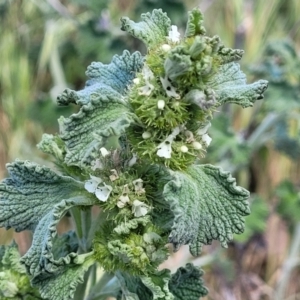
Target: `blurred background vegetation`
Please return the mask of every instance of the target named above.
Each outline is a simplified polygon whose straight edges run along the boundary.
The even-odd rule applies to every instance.
[[[226,46],[244,49],[245,53],[241,64],[250,81],[260,78],[269,80],[270,84],[264,99],[255,104],[254,108],[244,109],[231,105],[216,113],[209,132],[213,139],[205,161],[220,166],[232,172],[240,185],[249,189],[252,195],[250,200],[252,213],[246,220],[245,234],[236,237],[227,250],[222,248],[216,243],[204,248],[203,255],[195,259],[190,257],[186,248],[173,255],[165,265],[173,270],[191,260],[206,270],[205,279],[211,294],[205,299],[221,300],[300,299],[300,163],[300,17],[300,0],[198,0],[140,0],[68,0],[0,0],[0,180],[6,176],[5,163],[16,158],[27,159],[46,164],[51,164],[35,147],[44,132],[53,133],[58,131],[57,118],[61,115],[70,115],[72,108],[58,108],[55,102],[56,96],[66,88],[80,89],[84,84],[86,67],[93,61],[109,62],[114,54],[120,54],[124,49],[146,51],[142,44],[121,31],[119,19],[123,14],[137,20],[141,13],[160,7],[167,12],[173,23],[183,30],[187,17],[186,12],[198,5],[204,13],[206,27],[209,35],[218,34]],[[8,243],[15,238],[22,253],[29,247],[31,240],[29,231],[17,234],[10,231],[0,230],[0,244]]]

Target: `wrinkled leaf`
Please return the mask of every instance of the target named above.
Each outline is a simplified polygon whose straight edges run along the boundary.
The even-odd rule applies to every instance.
[[[189,12],[187,25],[186,28],[185,37],[191,37],[197,35],[203,35],[207,32],[206,31],[203,24],[203,16],[200,10],[196,8],[193,9],[193,10]]]
[[[91,256],[92,252],[87,254],[79,255],[73,263],[74,264],[68,264],[59,268],[54,274],[44,273],[39,276],[34,278],[32,281],[33,286],[38,287],[43,298],[51,300],[69,300],[73,299],[76,288],[78,284],[83,282],[84,274],[88,269],[94,262]]]
[[[172,276],[169,282],[169,286],[170,290],[175,297],[174,300],[199,300],[199,298],[207,295],[208,291],[204,284],[202,279],[203,271],[189,263],[184,267],[180,267]]]
[[[59,236],[56,236],[53,240],[53,246],[52,250],[53,256],[56,259],[60,257],[63,257],[72,252],[77,252],[79,246],[78,242],[78,238],[75,232],[76,231],[70,231],[68,232],[63,234]]]
[[[155,274],[153,274],[150,276],[141,276],[141,280],[144,285],[152,292],[153,298],[150,299],[156,300],[160,299],[169,300],[173,300],[174,296],[172,294],[169,289],[170,271],[166,269],[165,269],[161,271],[160,271]]]
[[[36,147],[45,153],[49,154],[55,157],[57,160],[62,161],[64,157],[64,153],[65,151],[63,142],[58,136],[54,136],[50,134],[43,134],[42,139],[42,141]]]
[[[87,74],[90,78],[84,89],[78,92],[67,90],[58,98],[59,104],[64,105],[73,102],[81,106],[79,112],[72,115],[68,118],[60,117],[59,122],[61,139],[65,142],[66,150],[65,163],[68,165],[75,165],[80,167],[91,166],[91,162],[100,155],[99,149],[102,147],[114,148],[118,148],[118,138],[133,121],[134,116],[129,110],[127,102],[123,99],[131,82],[134,77],[136,72],[140,70],[143,64],[143,59],[140,53],[137,52],[131,55],[125,50],[122,56],[114,56],[111,63],[107,65],[100,63],[94,63],[87,69]]]
[[[124,272],[118,272],[118,279],[122,288],[118,296],[118,300],[125,299],[121,297],[124,297],[127,299],[131,299],[126,297],[126,294],[136,298],[132,298],[132,299],[141,300],[173,300],[174,297],[169,290],[170,271],[165,269],[164,270],[157,272],[148,276],[144,276],[138,277],[130,275]]]
[[[147,47],[152,48],[159,44],[163,43],[168,35],[171,26],[171,22],[166,13],[165,13],[160,9],[156,9],[151,13],[146,13],[141,15],[142,22],[137,23],[126,17],[121,18],[122,25],[121,29],[128,32],[133,36],[141,40],[145,43]]]
[[[210,87],[214,89],[216,93],[219,104],[220,105],[228,102],[235,103],[242,106],[243,108],[248,107],[253,105],[255,101],[263,98],[263,93],[266,89],[269,83],[265,80],[260,80],[251,84],[246,84],[246,77],[244,73],[240,69],[239,64],[233,62],[221,66],[216,74],[211,77],[209,83]]]
[[[224,172],[219,168],[209,165],[195,165],[189,167],[184,173],[178,171],[173,173],[173,180],[165,185],[163,193],[165,200],[170,203],[171,209],[175,216],[169,240],[174,246],[177,251],[181,245],[190,244],[190,250],[193,255],[199,255],[202,244],[210,244],[214,238],[221,242],[222,246],[226,247],[228,241],[232,240],[233,233],[241,233],[244,229],[244,223],[243,216],[248,215],[250,212],[247,200],[249,196],[249,192],[243,188],[236,185],[236,181],[228,172]]]
[[[27,253],[22,257],[21,261],[26,267],[29,274],[36,276],[42,272],[55,272],[57,268],[63,265],[68,264],[77,257],[77,253],[71,253],[56,260],[53,256],[52,249],[52,239],[56,237],[56,226],[67,210],[76,205],[92,205],[97,203],[97,199],[85,190],[82,183],[77,181],[70,177],[58,175],[47,167],[42,166],[26,161],[17,161],[7,165],[10,177],[2,181],[0,185],[0,226],[8,228],[12,227],[17,231],[28,229],[34,230],[33,241],[31,246]]]
[[[0,246],[1,250],[0,250],[3,254],[3,255],[0,259],[0,265],[1,267],[15,271],[21,274],[26,274],[26,270],[25,269],[20,263],[20,255],[18,251],[17,245],[14,241],[11,245],[7,246]]]
[[[21,161],[17,160],[7,165],[7,169],[9,173],[10,177],[3,180],[0,184],[0,227],[13,228],[18,232],[26,229],[33,230],[41,219],[48,213],[53,210],[55,205],[60,203],[64,199],[73,199],[87,194],[83,187],[83,183],[77,181],[70,177],[59,175],[47,167],[43,166],[27,161]]]
[[[26,270],[24,266],[20,264],[20,256],[17,245],[14,241],[11,245],[7,246],[0,246],[0,299],[6,300],[7,299],[40,299],[37,289],[31,287],[29,278],[26,273]]]

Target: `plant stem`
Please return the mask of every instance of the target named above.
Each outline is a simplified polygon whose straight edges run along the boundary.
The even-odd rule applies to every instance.
[[[87,243],[88,238],[88,234],[91,226],[91,208],[86,208],[86,210],[84,211],[77,207],[75,207],[71,209],[71,214],[73,218],[75,224],[75,228],[78,239],[79,247],[79,253],[84,253],[88,252],[90,246],[89,244],[91,243]]]
[[[74,297],[74,299],[84,299],[86,293],[88,280],[89,279],[90,271],[92,268],[91,266],[88,271],[85,274],[83,279],[83,283],[77,286],[76,291]]]
[[[92,287],[92,288],[89,294],[86,299],[87,300],[95,300],[102,299],[103,296],[105,300],[107,296],[111,296],[114,292],[115,288],[115,284],[117,287],[119,286],[117,280],[113,280],[114,278],[114,274],[105,272],[98,283]]]
[[[89,233],[91,226],[92,220],[91,211],[91,207],[87,207],[89,208],[86,208],[80,212],[81,218],[82,237],[82,247],[84,252],[88,252],[90,250],[91,244],[88,240]]]
[[[75,225],[75,230],[79,241],[80,240],[81,240],[83,235],[81,221],[80,209],[76,207],[72,207],[74,208],[71,208],[70,212],[74,221]]]
[[[71,214],[73,218],[75,225],[76,232],[79,246],[78,253],[87,253],[90,249],[90,243],[88,243],[88,237],[91,226],[91,207],[88,207],[83,210],[77,207],[71,208]],[[88,271],[85,273],[83,282],[76,290],[75,299],[84,299],[86,292],[87,288],[87,284],[89,280],[90,275],[94,268],[90,267]]]

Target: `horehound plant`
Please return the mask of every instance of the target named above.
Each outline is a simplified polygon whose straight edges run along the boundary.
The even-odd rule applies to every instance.
[[[54,157],[58,171],[27,161],[18,160],[7,165],[9,177],[0,183],[0,226],[20,231],[33,230],[33,241],[29,250],[20,260],[20,274],[26,270],[32,286],[38,288],[42,298],[49,299],[105,299],[110,295],[119,299],[165,299],[196,300],[208,293],[202,282],[202,271],[190,264],[180,268],[172,275],[168,269],[159,269],[160,264],[168,258],[167,243],[172,244],[175,252],[183,245],[188,245],[192,255],[200,256],[202,246],[218,239],[224,248],[234,235],[244,231],[244,217],[250,213],[248,202],[249,192],[236,184],[235,178],[217,167],[200,163],[212,139],[208,133],[213,114],[222,104],[230,102],[246,107],[252,106],[255,101],[262,98],[267,85],[265,79],[248,85],[237,61],[242,58],[243,50],[225,48],[218,36],[206,37],[201,11],[195,9],[189,13],[185,34],[181,35],[164,12],[158,10],[142,15],[142,21],[138,23],[122,17],[122,29],[144,42],[148,50],[146,56],[126,51],[121,55],[114,56],[110,64],[92,63],[85,72],[89,78],[84,89],[80,91],[66,90],[58,98],[58,105],[77,104],[80,110],[68,118],[59,118],[60,133],[55,135],[44,134],[38,148]],[[0,276],[7,279],[0,283],[2,297],[17,297],[22,291],[21,282],[10,280],[7,268],[7,251],[12,251],[12,246],[0,250]],[[75,230],[58,236],[56,226],[66,213],[74,219]],[[92,271],[97,262],[107,273],[97,284]],[[83,290],[89,285],[84,285],[75,293],[77,285],[83,281],[92,284],[90,292]],[[94,220],[91,213],[92,206],[98,206],[101,212]]]

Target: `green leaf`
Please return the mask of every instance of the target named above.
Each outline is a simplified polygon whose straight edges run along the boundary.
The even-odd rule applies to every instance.
[[[189,263],[184,267],[180,267],[172,276],[169,285],[170,290],[175,297],[174,300],[199,300],[199,298],[207,295],[208,291],[206,287],[204,287],[202,277],[203,271]]]
[[[76,290],[77,285],[83,282],[83,278],[84,274],[88,269],[94,262],[92,258],[92,253],[78,255],[75,260],[70,264],[57,268],[59,269],[53,274],[50,274],[46,272],[34,278],[32,281],[33,286],[38,287],[43,298],[51,300],[69,300],[73,299],[74,294]]]
[[[31,287],[29,278],[26,273],[26,270],[24,266],[20,264],[20,255],[18,251],[17,245],[14,241],[11,245],[7,246],[0,246],[0,299],[6,300],[7,299],[41,299],[38,292],[35,288]]]
[[[133,36],[141,40],[145,43],[147,47],[152,48],[156,47],[157,45],[162,43],[166,41],[166,37],[167,37],[171,26],[171,22],[166,13],[165,13],[160,9],[154,9],[152,13],[146,13],[141,15],[142,22],[137,23],[131,20],[127,17],[122,17],[121,21],[122,24],[121,29],[128,32]]]
[[[87,75],[91,78],[87,83],[85,88],[78,92],[67,90],[58,98],[59,104],[64,105],[73,102],[81,106],[79,112],[72,115],[68,118],[60,117],[59,122],[61,139],[65,142],[66,150],[65,163],[68,165],[75,165],[81,167],[91,166],[91,162],[100,155],[99,148],[106,147],[119,148],[118,138],[133,121],[135,116],[130,110],[127,103],[124,99],[127,89],[135,75],[135,73],[141,69],[143,62],[141,54],[137,52],[131,55],[125,50],[122,56],[115,55],[108,66],[101,63],[94,63],[87,69]],[[114,144],[108,145],[112,140]]]
[[[53,156],[58,160],[61,161],[63,161],[64,157],[64,153],[65,151],[63,142],[58,136],[54,136],[51,134],[43,134],[42,139],[42,140],[37,146],[37,148],[44,152]]]
[[[145,287],[142,283],[140,278],[135,276],[133,276],[125,272],[119,272],[119,270],[116,274],[121,288],[119,293],[117,297],[117,300],[140,300],[140,296],[142,296],[144,300],[152,300],[152,295],[149,289]]]
[[[188,17],[188,21],[186,27],[185,37],[190,37],[198,35],[203,35],[206,33],[206,29],[204,28],[203,21],[203,16],[200,10],[196,8],[193,9],[193,10],[189,12]]]
[[[65,233],[60,236],[56,236],[53,240],[53,246],[52,251],[54,258],[64,257],[65,256],[71,252],[77,252],[79,246],[78,243],[78,239],[76,235],[75,231],[70,231],[66,233]]]
[[[146,287],[152,292],[153,296],[154,297],[150,299],[156,300],[161,299],[168,300],[172,300],[175,298],[172,294],[169,289],[170,271],[166,269],[160,271],[155,274],[153,274],[150,276],[141,276],[141,280]]]
[[[14,241],[11,245],[7,246],[1,246],[3,252],[3,256],[4,257],[0,258],[0,262],[3,268],[6,269],[17,272],[21,274],[26,274],[26,271],[24,267],[20,263],[20,256],[17,245]]]
[[[163,193],[165,199],[170,205],[175,216],[169,240],[174,246],[176,251],[181,245],[190,244],[190,250],[193,255],[199,255],[203,244],[210,244],[214,238],[221,242],[222,246],[226,247],[228,241],[232,240],[233,233],[241,233],[244,229],[244,223],[243,216],[248,215],[250,212],[247,200],[249,197],[249,192],[243,188],[236,185],[236,181],[229,173],[210,165],[196,165],[188,167],[186,172],[173,172],[173,179],[165,185]]]
[[[67,210],[74,206],[92,205],[97,203],[97,199],[85,190],[83,183],[77,181],[70,177],[58,175],[49,168],[26,161],[17,161],[6,166],[11,176],[0,183],[0,226],[8,228],[12,227],[17,231],[28,229],[34,230],[33,241],[31,246],[27,253],[22,257],[21,261],[26,267],[29,274],[35,277],[42,272],[55,272],[58,267],[67,264],[76,259],[77,254],[71,253],[66,256],[55,259],[52,252],[52,241],[56,236],[56,226]]]
[[[117,299],[120,300],[125,298],[126,299],[132,299],[125,296],[130,295],[132,298],[138,300],[173,300],[174,297],[169,290],[170,271],[166,269],[155,273],[148,276],[141,276],[139,277],[133,276],[125,272],[118,272],[117,276],[121,286],[121,290],[119,295]]]
[[[74,91],[67,88],[57,99],[59,105],[67,105],[70,103],[74,103],[83,106],[92,102],[95,101],[95,94],[99,95],[105,99],[110,98],[114,99],[115,102],[124,103],[123,97],[132,81],[135,77],[135,73],[140,71],[143,65],[144,59],[140,52],[135,52],[131,55],[129,51],[125,50],[122,55],[114,55],[111,62],[108,64],[104,64],[100,62],[93,62],[87,69],[86,74],[89,79],[86,83],[85,88],[79,91]]]
[[[27,161],[16,160],[16,161],[7,165],[7,169],[10,177],[3,180],[0,184],[0,227],[13,228],[18,232],[27,229],[31,230],[35,228],[40,220],[51,211],[54,209],[54,206],[65,200],[70,199],[70,200],[88,195],[84,188],[84,184],[70,177],[59,175],[47,167],[43,166]],[[90,203],[92,201],[86,200]]]
[[[165,73],[166,71],[166,76],[172,80],[174,80],[179,76],[181,76],[190,71],[191,71],[192,67],[192,61],[189,55],[185,55],[177,53],[175,48],[170,54],[165,61],[164,65]]]
[[[239,64],[233,62],[220,66],[220,67],[217,73],[213,75],[210,79],[209,85],[216,92],[217,98],[219,105],[229,102],[238,104],[245,108],[253,105],[255,101],[263,98],[263,93],[266,89],[269,83],[265,80],[260,80],[251,84],[246,84],[246,77],[244,73],[240,69]]]
[[[27,161],[16,160],[16,161],[7,165],[7,169],[9,173],[10,177],[3,180],[0,184],[0,227],[5,227],[8,229],[12,227],[18,232],[27,229],[31,230],[35,228],[42,218],[53,209],[55,205],[60,203],[64,199],[74,198],[88,194],[85,190],[83,183],[77,181],[70,177],[59,175],[47,167],[43,166]]]

